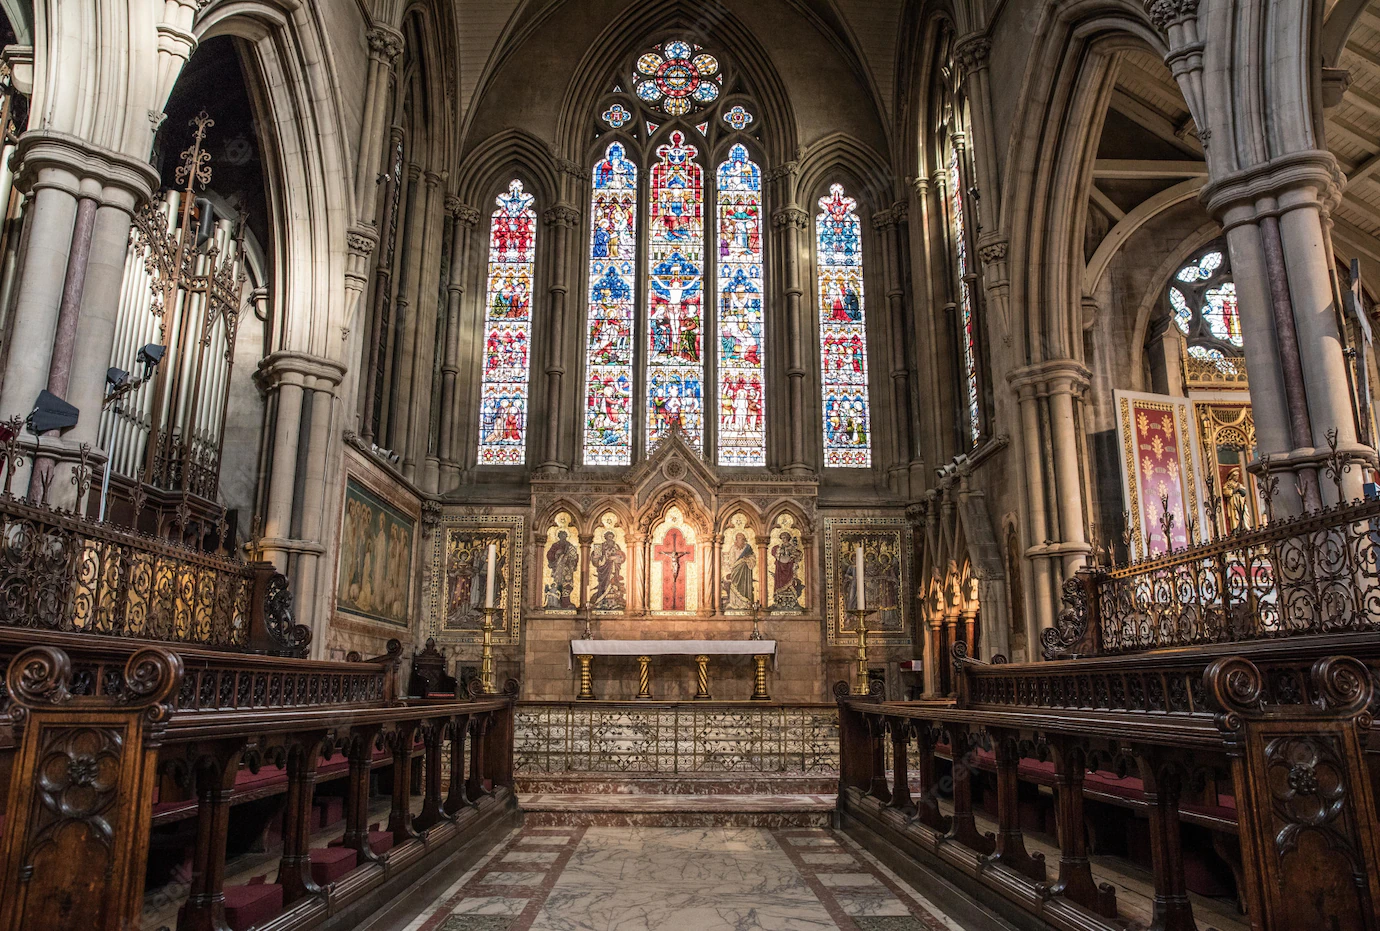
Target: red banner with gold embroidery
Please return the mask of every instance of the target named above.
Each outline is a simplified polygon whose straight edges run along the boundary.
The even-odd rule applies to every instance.
[[[1117,391],[1116,396],[1126,510],[1132,525],[1131,556],[1141,558],[1177,549],[1201,539],[1202,524],[1193,454],[1193,429],[1187,399]]]

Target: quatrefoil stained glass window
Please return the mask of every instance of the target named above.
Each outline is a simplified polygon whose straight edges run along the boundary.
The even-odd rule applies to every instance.
[[[649,105],[671,116],[683,116],[715,101],[720,96],[722,77],[718,60],[699,46],[676,38],[660,44],[637,59],[634,77],[634,89],[638,97]]]

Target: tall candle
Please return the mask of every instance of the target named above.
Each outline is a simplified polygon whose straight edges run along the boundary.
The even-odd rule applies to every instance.
[[[860,610],[865,608],[864,583],[864,548],[860,541],[855,550],[855,599],[856,607]]]
[[[487,557],[485,608],[491,608],[495,606],[496,588],[496,560],[497,550],[496,543],[488,543]]]

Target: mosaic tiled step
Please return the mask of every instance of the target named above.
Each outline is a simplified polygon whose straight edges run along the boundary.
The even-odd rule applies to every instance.
[[[657,794],[631,795],[542,793],[518,796],[526,825],[587,826],[713,827],[718,826],[773,828],[806,827],[827,827],[831,823],[836,800],[833,795],[815,794],[731,795],[679,795]]]

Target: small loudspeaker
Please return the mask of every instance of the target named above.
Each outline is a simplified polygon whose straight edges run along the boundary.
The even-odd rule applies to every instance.
[[[42,390],[38,397],[33,410],[27,420],[31,431],[36,435],[41,435],[50,431],[62,431],[75,426],[79,417],[79,409],[46,390]]]

